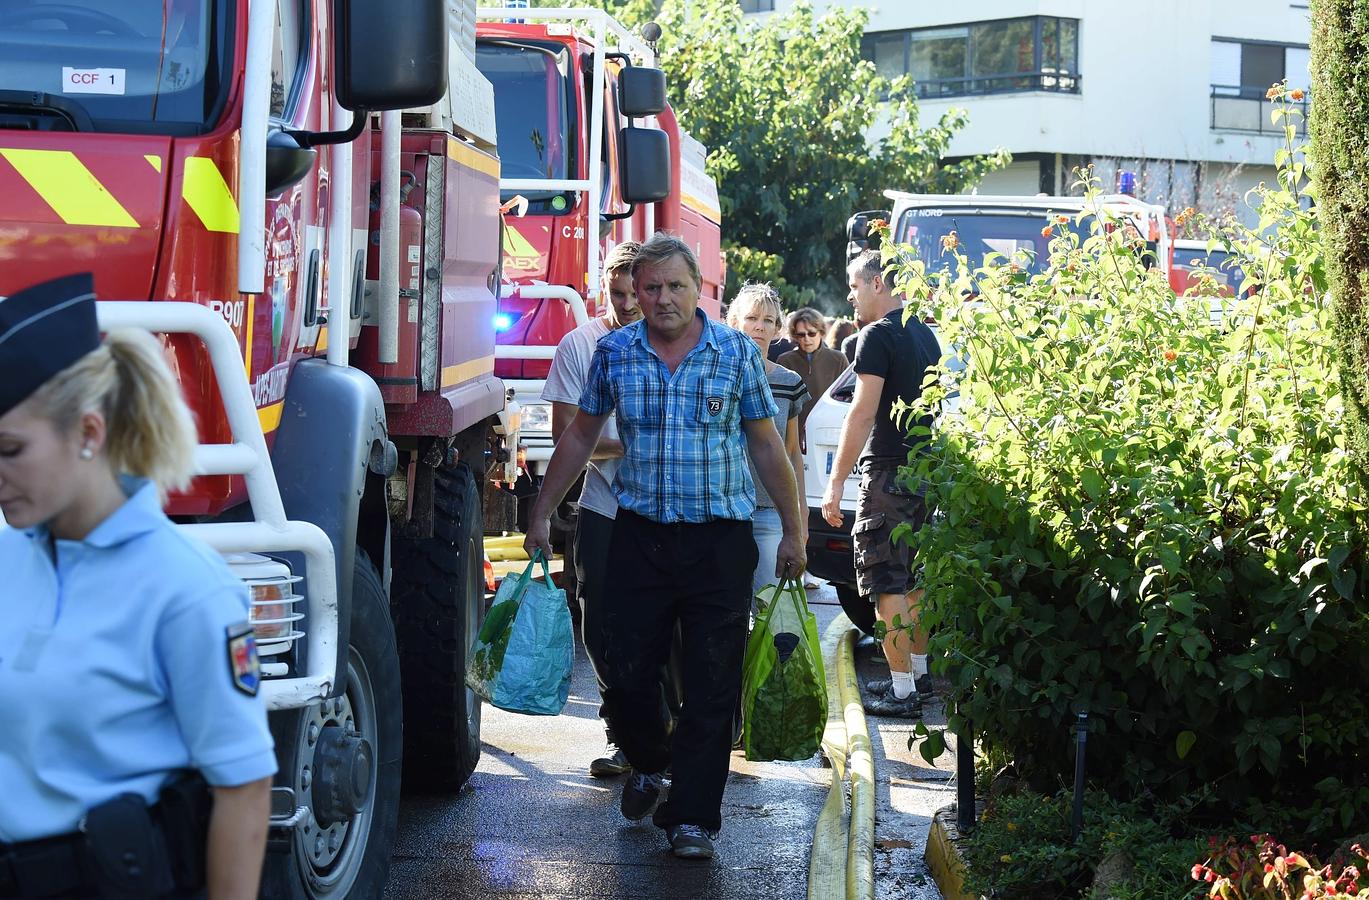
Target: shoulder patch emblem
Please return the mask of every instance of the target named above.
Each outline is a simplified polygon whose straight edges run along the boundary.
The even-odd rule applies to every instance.
[[[719,414],[723,405],[723,397],[713,396],[706,398],[706,408],[709,414],[715,416]]]
[[[233,685],[236,689],[249,696],[257,696],[261,681],[260,666],[253,627],[247,621],[227,627],[227,649],[230,677]]]

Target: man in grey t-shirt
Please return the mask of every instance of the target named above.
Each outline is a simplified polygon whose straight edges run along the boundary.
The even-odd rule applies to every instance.
[[[603,661],[603,625],[601,611],[610,539],[618,507],[612,484],[623,449],[614,418],[609,417],[586,471],[580,498],[574,548],[583,640],[605,702],[599,712],[603,718],[613,687],[606,682],[608,671]],[[608,333],[642,318],[631,276],[631,266],[641,244],[629,241],[615,246],[605,260],[602,290],[609,300],[603,314],[567,334],[558,345],[541,397],[552,404],[552,435],[557,442],[576,414],[597,342]],[[625,774],[630,768],[615,739],[611,721],[605,720],[607,745],[604,755],[591,761],[590,773],[597,778]]]

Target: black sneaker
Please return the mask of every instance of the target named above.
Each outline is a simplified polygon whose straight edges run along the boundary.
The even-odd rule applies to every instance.
[[[663,781],[659,774],[651,774],[633,773],[623,785],[620,803],[621,813],[630,821],[639,821],[652,813],[659,799]]]
[[[709,831],[700,826],[691,824],[679,824],[667,828],[667,837],[672,847],[673,854],[678,858],[693,860],[707,860],[715,858],[716,852],[713,842],[718,833]]]
[[[865,684],[865,689],[868,694],[875,695],[886,693],[892,689],[892,678],[884,678],[870,681]],[[915,688],[919,695],[930,695],[935,693],[930,674],[924,674],[916,677],[915,682]]]
[[[623,751],[613,742],[609,741],[606,745],[605,751],[603,755],[591,761],[589,768],[590,776],[598,778],[613,777],[627,773],[631,768]]]
[[[898,718],[922,718],[922,704],[919,694],[915,691],[902,700],[894,696],[891,684],[886,691],[864,698],[863,706],[866,713],[876,716]]]

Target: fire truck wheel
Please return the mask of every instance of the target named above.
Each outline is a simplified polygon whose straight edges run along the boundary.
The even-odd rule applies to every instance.
[[[311,810],[290,834],[266,856],[262,897],[308,900],[381,897],[387,880],[398,815],[403,732],[399,666],[389,609],[380,577],[364,553],[358,547],[353,582],[347,685],[344,696],[306,708],[271,715],[271,724],[282,769],[277,781],[295,788],[297,801]]]
[[[874,633],[874,627],[876,619],[874,603],[871,599],[861,595],[855,586],[838,583],[834,585],[840,605],[852,623],[865,634],[870,635]]]
[[[464,685],[468,650],[480,627],[484,614],[483,529],[478,476],[464,463],[451,470],[439,470],[434,477],[434,534],[430,539],[394,539],[393,549],[392,596],[404,684],[405,738],[405,787],[411,791],[452,792],[464,784],[476,767],[480,753],[480,699]]]

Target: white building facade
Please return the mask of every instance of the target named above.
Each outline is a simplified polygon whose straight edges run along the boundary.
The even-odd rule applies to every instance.
[[[1006,148],[1015,158],[1011,167],[988,176],[977,190],[994,194],[1075,193],[1075,169],[1091,164],[1105,189],[1115,189],[1118,170],[1136,171],[1141,199],[1168,205],[1172,214],[1187,205],[1211,214],[1233,213],[1253,222],[1243,196],[1256,183],[1272,180],[1274,154],[1285,143],[1282,129],[1271,125],[1265,93],[1275,81],[1308,90],[1309,3],[1284,0],[1157,0],[1145,3],[1110,0],[974,0],[956,5],[919,0],[813,0],[819,14],[831,5],[871,9],[861,52],[887,77],[909,74],[915,79],[923,122],[932,122],[952,106],[967,109],[969,124],[953,141],[949,154],[960,157]],[[744,10],[758,17],[785,10],[794,0],[740,0]]]

